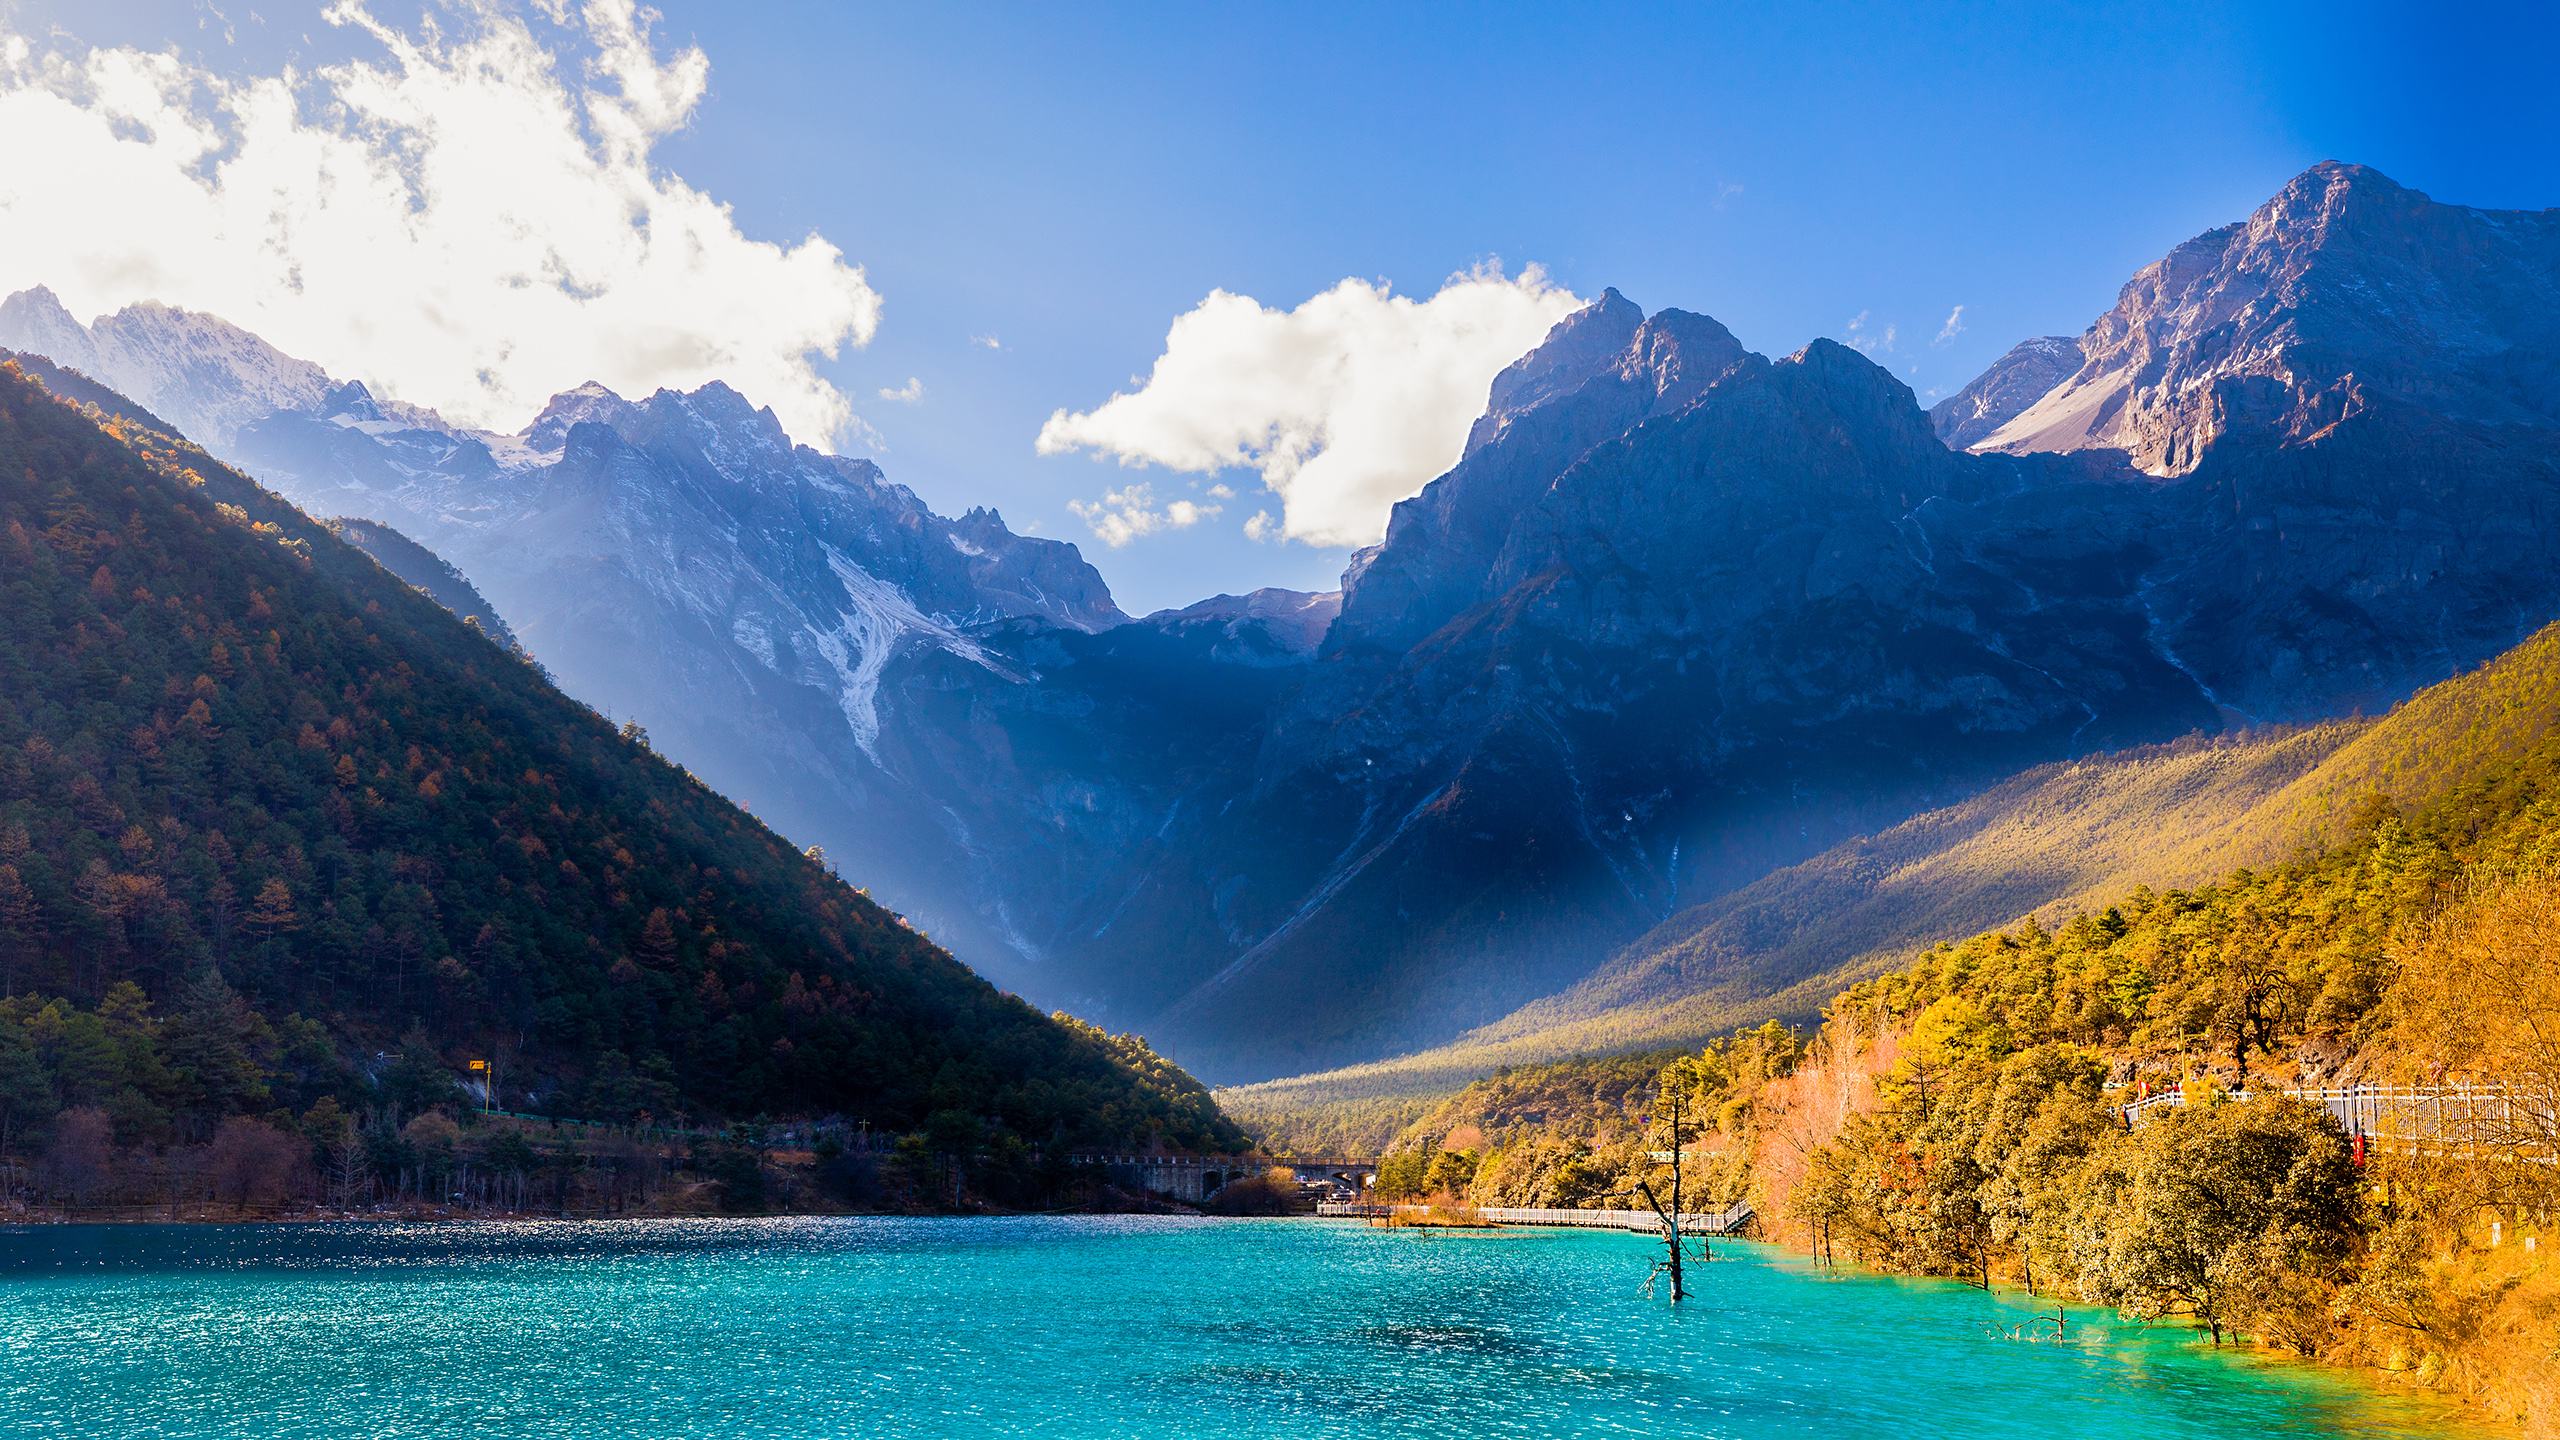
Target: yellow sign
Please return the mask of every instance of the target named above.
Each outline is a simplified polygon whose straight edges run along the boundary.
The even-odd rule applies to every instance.
[[[469,1069],[475,1071],[486,1071],[489,1063],[485,1060],[473,1060],[467,1063]]]

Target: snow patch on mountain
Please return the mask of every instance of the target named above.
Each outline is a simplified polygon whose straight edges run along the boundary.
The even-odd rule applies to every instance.
[[[912,637],[992,670],[998,670],[981,647],[921,611],[903,592],[879,579],[830,546],[825,557],[850,602],[835,630],[809,629],[814,644],[836,672],[839,682],[839,703],[858,746],[876,763],[881,725],[878,697],[881,676],[902,643]]]

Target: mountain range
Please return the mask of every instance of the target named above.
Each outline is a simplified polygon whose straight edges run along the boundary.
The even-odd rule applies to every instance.
[[[2560,215],[2444,206],[2358,166],[2324,165],[2138,274],[2082,336],[2026,341],[1932,412],[1865,354],[1828,340],[1767,359],[1703,315],[1641,309],[1611,290],[1498,377],[1457,465],[1403,504],[1331,596],[1263,591],[1131,620],[1072,546],[1015,535],[992,511],[941,518],[869,463],[794,446],[771,416],[721,385],[631,400],[590,385],[562,394],[515,436],[470,432],[328,376],[213,318],[147,305],[81,325],[39,291],[0,304],[0,345],[45,354],[123,391],[310,511],[390,528],[443,557],[568,693],[645,728],[663,751],[926,927],[998,983],[1148,1034],[1203,1074],[1243,1081],[1375,1059],[1468,1034],[1719,922],[1719,902],[1838,845],[1981,796],[2028,768],[2124,747],[2371,711],[2502,651],[2560,612]],[[1718,945],[1669,973],[1780,994],[1824,956],[1753,968],[1785,935]]]

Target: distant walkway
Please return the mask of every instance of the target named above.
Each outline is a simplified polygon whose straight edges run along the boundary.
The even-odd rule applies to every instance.
[[[2446,1148],[2491,1147],[2506,1149],[2554,1132],[2550,1114],[2503,1086],[2450,1085],[2434,1087],[2370,1086],[2288,1089],[2276,1093],[2324,1108],[2348,1134],[2383,1143]],[[2128,1127],[2139,1127],[2162,1109],[2182,1108],[2188,1103],[2183,1091],[2171,1090],[2118,1108]],[[2246,1100],[2251,1092],[2230,1092],[2225,1099]]]
[[[1286,1159],[1255,1155],[1204,1155],[1168,1153],[1074,1152],[1065,1157],[1071,1165],[1101,1169],[1115,1184],[1196,1204],[1207,1201],[1229,1183],[1286,1168],[1300,1184],[1321,1185],[1355,1194],[1369,1184],[1376,1171],[1376,1161],[1343,1157]]]
[[[1497,1207],[1456,1207],[1492,1224],[1606,1229],[1654,1233],[1660,1230],[1660,1218],[1652,1211]],[[1703,1235],[1729,1235],[1737,1233],[1753,1219],[1753,1208],[1745,1201],[1716,1211],[1686,1213],[1681,1217],[1683,1233]],[[1318,1216],[1338,1218],[1387,1218],[1394,1215],[1422,1216],[1433,1212],[1448,1213],[1448,1208],[1414,1204],[1389,1205],[1358,1202],[1324,1202],[1317,1207]]]

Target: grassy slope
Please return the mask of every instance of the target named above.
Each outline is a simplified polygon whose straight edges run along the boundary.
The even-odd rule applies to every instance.
[[[1569,1057],[1695,1046],[1711,1035],[1770,1018],[1809,1019],[1846,985],[1888,969],[1920,945],[2037,916],[2051,921],[2140,886],[2181,887],[2328,843],[2356,807],[2378,793],[2406,807],[2442,793],[2531,746],[2560,720],[2560,626],[2542,631],[2487,666],[2419,693],[2384,717],[2145,749],[2038,768],[1967,801],[1846,844],[1667,921],[1578,985],[1446,1045],[1408,1057],[1224,1091],[1219,1098],[1238,1118],[1284,1138],[1323,1132],[1337,1145],[1392,1135],[1447,1093],[1496,1069]]]

